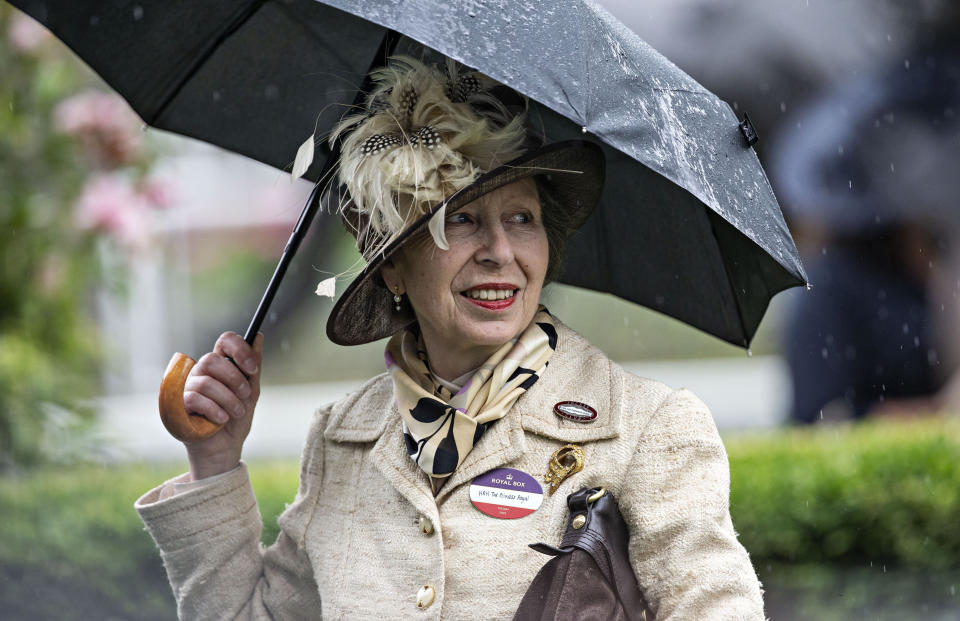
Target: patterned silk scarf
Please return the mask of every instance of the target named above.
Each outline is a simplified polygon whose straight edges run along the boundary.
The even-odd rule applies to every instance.
[[[426,352],[417,329],[408,329],[394,335],[388,343],[385,354],[386,367],[393,379],[395,396],[402,420],[407,451],[420,468],[430,475],[433,489],[437,491],[445,478],[451,475],[480,438],[489,423],[505,416],[515,401],[539,379],[556,347],[557,333],[553,317],[542,305],[528,327],[516,338],[504,344],[480,367],[455,395],[434,380],[428,366]]]

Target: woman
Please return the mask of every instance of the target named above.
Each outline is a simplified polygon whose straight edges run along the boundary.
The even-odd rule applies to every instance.
[[[630,375],[538,305],[542,286],[558,272],[564,240],[591,214],[603,186],[603,156],[597,146],[580,140],[539,146],[515,95],[483,75],[454,66],[429,67],[407,57],[378,72],[364,112],[342,122],[330,139],[343,135],[339,176],[350,194],[340,209],[368,263],[335,305],[326,329],[333,342],[352,345],[390,336],[385,355],[387,370],[347,398],[317,410],[305,445],[298,497],[279,519],[282,534],[268,550],[259,549],[260,517],[240,455],[259,392],[262,337],[250,349],[237,334],[224,334],[194,368],[183,395],[186,408],[226,425],[212,438],[186,446],[191,470],[141,497],[136,506],[161,550],[182,618],[510,618],[545,558],[526,544],[559,541],[567,522],[566,496],[579,489],[603,485],[615,495],[630,531],[629,557],[645,597],[658,619],[763,619],[759,582],[729,520],[727,456],[707,408],[690,393]],[[520,519],[498,519],[471,504],[471,494],[491,471],[543,480],[551,454],[570,443],[583,449],[584,468],[560,481],[555,494],[544,493],[538,509]],[[564,419],[560,401],[587,404],[587,422]],[[246,378],[226,359],[229,355],[248,374]]]

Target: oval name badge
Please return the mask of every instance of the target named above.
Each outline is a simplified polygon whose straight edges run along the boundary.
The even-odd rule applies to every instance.
[[[554,413],[561,417],[575,422],[584,423],[589,423],[594,421],[597,417],[597,411],[589,405],[580,402],[572,401],[562,401],[554,405]]]
[[[543,491],[541,485],[530,475],[519,470],[507,468],[499,468],[487,472],[474,479],[469,488],[471,502],[481,512],[491,517],[503,519],[516,519],[531,514],[539,508],[543,499]]]

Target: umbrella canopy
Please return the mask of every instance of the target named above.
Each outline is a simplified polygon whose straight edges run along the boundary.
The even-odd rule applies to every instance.
[[[618,295],[675,317],[730,342],[747,346],[772,295],[807,280],[776,200],[753,150],[746,145],[733,111],[596,5],[578,0],[544,3],[522,0],[501,3],[391,2],[364,0],[211,1],[196,3],[145,0],[135,5],[107,0],[16,0],[12,3],[49,27],[129,102],[147,124],[203,140],[280,168],[289,168],[300,142],[315,130],[324,133],[348,110],[370,67],[382,62],[384,35],[392,30],[404,34],[394,49],[400,53],[420,44],[478,70],[530,97],[549,141],[588,136],[601,143],[607,159],[607,183],[599,209],[571,241],[562,282]],[[329,152],[323,151],[305,176],[316,181]]]

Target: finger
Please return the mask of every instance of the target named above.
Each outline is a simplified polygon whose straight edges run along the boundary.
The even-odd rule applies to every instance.
[[[262,361],[264,337],[262,333],[258,333],[254,341],[253,348],[257,363],[262,370]],[[251,397],[254,401],[258,399],[260,394],[260,373],[258,369],[258,372],[251,374],[248,379],[252,388]]]
[[[207,375],[189,376],[185,385],[185,392],[194,392],[214,401],[221,410],[236,418],[246,415],[246,407],[238,396],[226,386],[217,380]]]
[[[252,393],[252,389],[246,377],[235,365],[222,355],[215,353],[209,353],[201,357],[190,375],[208,375],[219,381],[226,386],[241,399],[247,399]]]
[[[212,400],[202,394],[192,391],[184,391],[184,406],[187,412],[191,414],[201,415],[215,423],[220,424],[225,424],[229,419],[229,415],[224,411]]]
[[[238,334],[231,332],[227,332],[221,335],[214,347],[214,352],[219,353],[232,359],[236,362],[239,367],[245,374],[249,375],[257,372],[259,368],[259,364],[252,348]]]

